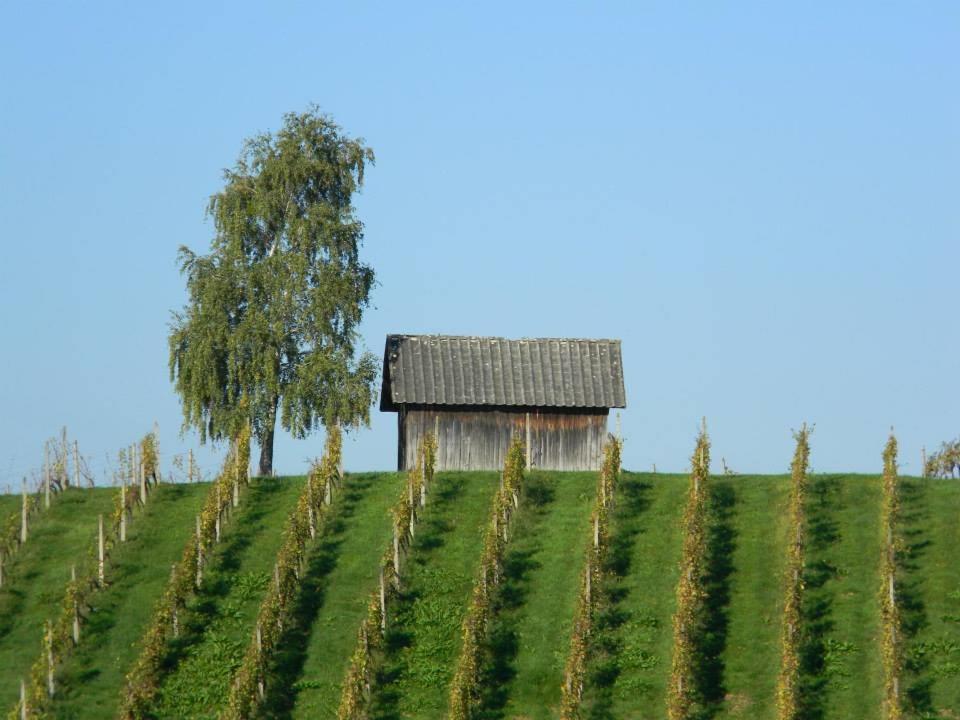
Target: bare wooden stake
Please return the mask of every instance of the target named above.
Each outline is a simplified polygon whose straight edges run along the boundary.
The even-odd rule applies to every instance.
[[[179,637],[179,624],[178,607],[175,600],[171,609],[172,623],[172,631],[174,638]],[[176,573],[177,565],[173,564],[171,567],[171,583],[175,579]]]
[[[139,461],[139,469],[140,491],[144,506],[147,504],[147,489],[145,465],[142,458]]]
[[[386,630],[386,590],[384,574],[382,564],[379,570],[379,594],[381,618],[381,629],[384,633]]]
[[[25,476],[22,481],[22,504],[20,542],[22,544],[26,542],[28,538],[28,506],[27,483]]]
[[[50,466],[45,462],[43,470],[44,478],[44,504],[46,510],[50,508]]]
[[[239,477],[235,475],[233,485],[233,489],[232,506],[236,509],[239,505],[240,498],[239,495]]]
[[[21,677],[20,684],[20,716],[21,720],[27,720],[29,716],[29,710],[25,682]]]
[[[216,486],[217,506],[217,513],[215,521],[215,542],[219,543],[221,536],[222,496],[221,484],[218,479]]]
[[[125,479],[121,479],[121,502],[120,525],[120,543],[126,542],[127,518],[126,489]]]
[[[193,482],[194,480],[195,467],[194,464],[194,456],[192,448],[188,452],[188,482]]]
[[[922,446],[921,451],[921,477],[926,478],[927,458],[925,446]]]
[[[594,547],[599,549],[599,541],[600,537],[599,528],[599,516],[594,514]]]
[[[73,442],[74,487],[78,489],[80,488],[80,467],[78,447],[78,442],[75,438]]]
[[[202,586],[203,550],[201,528],[201,519],[200,515],[196,515],[196,540],[197,544],[196,549],[196,575],[195,584],[198,589]]]
[[[53,650],[53,645],[52,628],[48,620],[46,624],[45,640],[46,644],[47,667],[47,689],[48,697],[53,698],[55,694],[54,659]]]
[[[79,608],[77,600],[75,598],[73,608],[72,633],[74,645],[78,645],[80,640],[80,625]],[[76,565],[71,565],[71,582],[76,584]]]
[[[103,586],[105,582],[105,542],[103,522],[103,516],[101,513],[98,517],[98,580],[100,585]]]
[[[332,478],[325,478],[325,495],[324,500],[325,504],[329,506],[332,501]]]
[[[394,525],[393,544],[393,562],[396,579],[396,583],[399,587],[400,563],[400,550],[399,533],[396,525]]]

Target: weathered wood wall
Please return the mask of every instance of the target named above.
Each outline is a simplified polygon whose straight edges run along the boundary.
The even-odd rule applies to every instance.
[[[451,408],[447,406],[402,407],[398,414],[398,469],[405,470],[414,465],[421,437],[426,432],[439,431],[438,470],[501,470],[512,437],[517,433],[524,441],[527,436],[527,418],[530,426],[530,463],[534,469],[595,471],[600,468],[603,443],[606,439],[608,409],[575,410],[563,412],[541,412],[534,408],[501,408],[479,411],[475,408]]]

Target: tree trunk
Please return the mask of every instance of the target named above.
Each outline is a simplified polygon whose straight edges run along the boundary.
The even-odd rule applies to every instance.
[[[273,448],[274,444],[277,400],[275,400],[265,423],[263,436],[257,439],[260,446],[259,475],[263,477],[272,476],[273,472]]]

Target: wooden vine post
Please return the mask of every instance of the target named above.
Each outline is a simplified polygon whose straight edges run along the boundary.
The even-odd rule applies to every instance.
[[[194,460],[194,456],[192,448],[188,452],[188,482],[194,482],[195,467]]]
[[[201,519],[200,515],[196,515],[196,573],[195,584],[197,589],[200,589],[202,582],[203,555],[203,540],[201,526]]]
[[[80,467],[78,445],[76,438],[73,442],[73,455],[74,487],[78,489],[80,488]]]
[[[105,583],[105,543],[103,517],[101,513],[98,517],[98,581],[102,587]]]
[[[142,458],[139,461],[139,476],[141,497],[145,506],[147,503],[147,489],[145,463]]]
[[[53,698],[55,693],[55,679],[54,672],[55,668],[53,648],[53,629],[50,621],[45,621],[45,646],[47,665],[47,693],[49,698]]]
[[[75,595],[74,598],[73,603],[72,634],[74,645],[78,645],[80,640],[80,620],[79,605]],[[76,566],[75,564],[71,566],[71,582],[75,588],[76,582]]]
[[[25,476],[22,481],[22,503],[21,522],[20,541],[21,545],[27,542],[28,536],[28,505],[27,482]]]
[[[126,479],[121,476],[121,503],[119,525],[119,540],[122,544],[126,542],[127,530],[127,506]]]

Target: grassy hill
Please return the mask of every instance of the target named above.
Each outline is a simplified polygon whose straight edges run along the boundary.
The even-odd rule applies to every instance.
[[[593,473],[531,473],[508,549],[482,675],[480,718],[555,718],[585,546],[590,542],[590,512],[596,483]],[[808,719],[877,719],[882,687],[879,642],[880,481],[877,476],[817,474],[811,477],[807,505],[809,532],[804,612],[803,695]],[[609,601],[593,635],[584,706],[587,718],[662,718],[671,658],[672,624],[687,476],[624,472],[611,523],[611,554],[601,590]],[[774,688],[777,679],[788,478],[784,476],[722,476],[712,479],[709,529],[707,651],[701,671],[709,718],[774,718]],[[460,647],[460,626],[470,595],[497,478],[497,473],[440,473],[423,513],[404,576],[402,596],[391,612],[386,655],[371,690],[374,718],[444,718],[452,669]],[[283,651],[270,669],[264,716],[283,718],[333,717],[340,687],[376,577],[377,562],[390,543],[390,508],[403,490],[403,476],[396,473],[349,474],[316,541],[309,546],[294,625],[286,629]],[[281,541],[281,531],[303,485],[302,478],[254,480],[207,566],[204,588],[185,614],[181,636],[170,652],[155,709],[156,717],[214,717],[246,644]],[[115,550],[106,590],[99,594],[79,646],[59,671],[54,715],[61,718],[111,718],[150,613],[193,528],[194,518],[209,485],[161,486],[130,527],[129,542]],[[904,683],[912,718],[960,718],[960,481],[907,479],[902,480],[904,554],[900,577],[907,659]],[[43,622],[59,608],[71,564],[89,563],[97,513],[109,513],[116,493],[102,489],[69,491],[33,520],[30,542],[7,563],[0,614],[0,712],[13,706],[19,682],[40,651]],[[17,511],[19,498],[2,497],[4,515]]]

